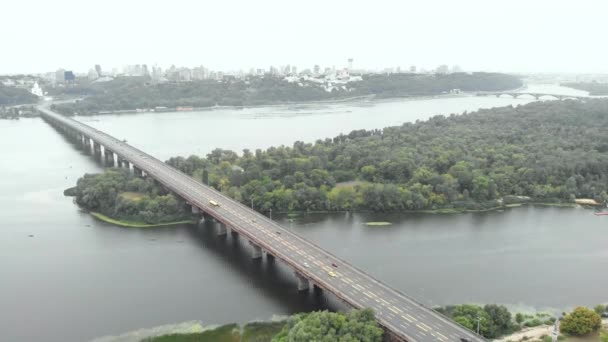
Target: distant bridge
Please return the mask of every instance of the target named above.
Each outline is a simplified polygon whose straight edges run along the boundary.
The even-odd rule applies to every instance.
[[[559,94],[544,93],[524,92],[479,92],[475,95],[480,96],[494,96],[499,97],[508,96],[516,99],[522,96],[529,96],[533,97],[537,100],[544,98],[548,99],[551,98],[559,100],[568,100],[566,99],[574,100],[582,100],[589,99],[589,97],[583,96],[578,96]]]
[[[385,329],[386,341],[430,342],[483,342],[484,338],[468,330],[440,314],[381,282],[302,237],[284,228],[272,220],[138,149],[103,132],[77,121],[52,112],[45,106],[38,106],[42,118],[69,138],[105,159],[108,165],[127,168],[140,177],[150,177],[190,204],[194,213],[205,213],[220,223],[217,234],[226,235],[228,226],[233,237],[247,239],[251,248],[252,258],[261,259],[265,255],[267,263],[278,259],[293,269],[299,291],[309,291],[309,286],[319,291],[327,291],[354,308],[372,308],[380,325]],[[449,291],[452,284],[445,282],[445,291]],[[414,260],[397,260],[394,262],[417,262]]]

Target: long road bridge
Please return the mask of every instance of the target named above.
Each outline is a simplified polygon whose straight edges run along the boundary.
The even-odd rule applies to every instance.
[[[590,97],[583,96],[579,96],[560,94],[542,93],[528,92],[522,91],[520,92],[506,91],[504,92],[479,92],[475,95],[480,96],[494,96],[499,97],[508,96],[516,99],[522,96],[534,97],[536,100],[540,100],[542,98],[548,99],[551,98],[559,100],[568,100],[566,99],[575,100],[582,100],[587,99]]]
[[[262,258],[265,253],[267,261],[277,259],[293,268],[299,291],[309,291],[309,286],[331,293],[353,308],[373,308],[378,323],[384,328],[387,341],[403,341],[418,342],[437,341],[444,342],[485,341],[484,339],[402,293],[386,285],[313,243],[286,229],[270,219],[136,148],[105,133],[73,119],[54,113],[45,106],[40,106],[41,117],[54,127],[99,153],[112,163],[116,162],[120,166],[131,167],[137,175],[150,177],[183,199],[192,206],[193,212],[203,212],[222,224],[217,234],[226,234],[228,226],[233,236],[246,238],[251,246],[252,258]],[[445,290],[449,292],[450,284],[445,283]]]

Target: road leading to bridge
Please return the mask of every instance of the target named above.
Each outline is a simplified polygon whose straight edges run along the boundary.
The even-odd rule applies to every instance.
[[[293,268],[300,284],[309,282],[333,294],[355,308],[372,308],[379,323],[396,338],[413,342],[442,341],[485,341],[484,339],[401,293],[384,284],[311,242],[279,225],[265,216],[237,202],[144,152],[92,127],[50,111],[46,106],[39,106],[43,118],[56,127],[92,140],[118,155],[120,159],[126,160],[197,208],[212,216],[238,234],[247,238],[255,249],[259,248]],[[449,291],[450,284],[445,284],[445,290]],[[219,206],[213,205],[210,201],[217,202]]]

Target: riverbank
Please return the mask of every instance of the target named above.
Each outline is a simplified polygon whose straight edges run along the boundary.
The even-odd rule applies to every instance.
[[[182,224],[193,224],[197,222],[194,220],[183,220],[177,221],[152,224],[136,221],[132,221],[115,219],[97,212],[90,212],[91,216],[95,217],[95,218],[105,222],[123,227],[134,228],[148,228],[155,227],[170,226]]]
[[[540,341],[545,336],[551,336],[553,329],[553,325],[543,325],[537,327],[527,328],[514,333],[510,335],[499,338],[494,340],[496,342],[510,342],[531,341],[529,342]],[[586,342],[599,341],[599,337],[596,333],[592,336],[582,337],[567,337],[562,341],[571,342]],[[608,329],[608,319],[603,319],[602,322],[603,329],[604,331]]]
[[[387,213],[425,214],[444,215],[470,213],[477,213],[497,211],[499,212],[507,209],[524,207],[529,206],[547,207],[566,208],[578,208],[584,206],[574,203],[559,203],[537,202],[529,202],[527,203],[523,203],[509,204],[482,209],[450,208],[413,210],[409,210],[386,212]],[[327,210],[319,210],[315,211],[281,211],[277,213],[285,215],[291,219],[306,214],[320,214],[343,213],[374,213],[373,211],[367,210],[346,211],[344,210],[331,211]]]
[[[272,108],[288,106],[332,105],[333,104],[355,104],[359,103],[372,104],[377,104],[390,102],[441,99],[445,99],[463,97],[471,97],[476,96],[475,93],[461,93],[459,94],[440,94],[418,95],[406,96],[384,97],[377,98],[375,94],[360,96],[323,100],[301,101],[284,101],[270,102],[262,104],[238,105],[212,105],[201,107],[189,107],[185,110],[179,107],[162,109],[163,110],[147,109],[132,109],[110,110],[101,111],[93,113],[79,113],[75,116],[92,116],[103,115],[126,114],[167,113],[176,113],[219,110],[241,110],[249,108]]]

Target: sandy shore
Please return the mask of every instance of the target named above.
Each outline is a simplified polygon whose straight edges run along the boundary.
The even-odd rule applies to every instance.
[[[528,338],[525,340],[531,340],[540,339],[541,336],[546,335],[550,336],[553,328],[553,326],[548,326],[545,325],[531,328],[526,328],[511,335],[506,336],[499,339],[494,340],[495,342],[522,341],[526,337]],[[608,326],[608,319],[602,319],[602,326]]]

